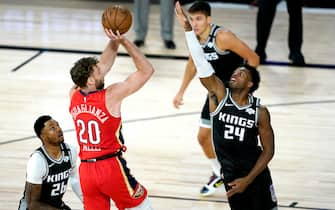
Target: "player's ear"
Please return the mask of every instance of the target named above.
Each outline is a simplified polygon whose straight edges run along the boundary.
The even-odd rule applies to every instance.
[[[41,132],[40,136],[40,140],[44,143],[44,138],[45,140],[46,134],[43,132]]]
[[[247,87],[250,88],[253,86],[253,82],[252,81],[248,81]]]
[[[206,19],[208,24],[212,23],[211,22],[211,16],[207,16]]]
[[[95,83],[95,78],[94,80],[93,76],[89,76],[87,80],[87,86],[94,85]]]

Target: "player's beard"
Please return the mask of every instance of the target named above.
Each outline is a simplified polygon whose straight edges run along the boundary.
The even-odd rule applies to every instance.
[[[104,87],[104,81],[102,80],[96,80],[96,89],[98,90],[102,90]]]

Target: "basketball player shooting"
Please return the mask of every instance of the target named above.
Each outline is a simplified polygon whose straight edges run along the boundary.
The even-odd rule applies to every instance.
[[[115,35],[112,29],[105,29],[105,33],[111,39],[99,59],[92,57],[88,57],[82,58],[76,62],[70,71],[71,77],[75,85],[70,91],[70,104],[69,111],[73,119],[80,151],[79,156],[81,160],[79,171],[85,210],[110,210],[110,199],[112,199],[119,210],[152,210],[147,194],[146,188],[137,181],[130,173],[126,160],[122,157],[125,151],[125,147],[121,137],[121,126],[122,122],[121,113],[121,105],[124,99],[140,89],[150,78],[155,70],[151,64],[135,45],[117,30]],[[123,46],[130,56],[135,65],[136,70],[128,76],[126,80],[114,83],[104,88],[104,79],[114,63],[119,45]]]

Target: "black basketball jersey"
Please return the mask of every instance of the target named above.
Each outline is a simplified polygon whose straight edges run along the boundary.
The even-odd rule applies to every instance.
[[[34,153],[38,153],[46,160],[47,168],[47,172],[45,177],[43,177],[42,186],[41,197],[40,201],[48,204],[52,206],[60,209],[63,203],[62,199],[67,187],[68,180],[70,176],[72,168],[73,163],[72,162],[71,150],[65,143],[61,143],[62,157],[60,160],[55,160],[50,157],[44,149],[43,147],[39,147]],[[28,210],[24,191],[23,196],[20,201],[18,210]]]
[[[61,146],[63,154],[61,160],[57,161],[51,158],[42,147],[38,148],[36,152],[40,152],[44,156],[46,160],[48,165],[48,169],[47,176],[43,178],[41,197],[41,201],[42,201],[56,207],[61,207],[62,203],[62,198],[66,190],[69,177],[71,173],[72,163],[71,155],[70,150],[63,142]]]
[[[241,107],[235,103],[231,96],[229,89],[227,87],[227,95],[219,104],[214,113],[211,113],[212,129],[212,137],[213,143],[217,157],[222,166],[222,170],[225,180],[229,182],[238,177],[241,177],[247,175],[253,167],[258,159],[262,151],[258,141],[258,117],[259,99],[249,94],[249,105]]]
[[[215,71],[215,73],[221,80],[221,81],[225,82],[229,81],[232,74],[234,70],[242,64],[243,64],[244,60],[243,58],[238,55],[234,52],[229,50],[222,51],[216,47],[215,41],[215,37],[217,32],[221,27],[213,24],[211,26],[211,31],[209,35],[209,36],[204,44],[202,44],[202,47],[204,51],[206,59],[210,62]]]

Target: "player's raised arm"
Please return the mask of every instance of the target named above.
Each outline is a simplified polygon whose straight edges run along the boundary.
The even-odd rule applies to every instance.
[[[189,22],[185,13],[181,7],[178,1],[177,1],[175,6],[175,10],[177,18],[179,22],[185,30],[185,34],[187,45],[188,47],[195,66],[196,67],[197,75],[205,88],[211,93],[215,94],[219,100],[223,98],[226,92],[224,85],[215,75],[214,69],[206,59],[203,51]]]
[[[102,74],[105,75],[110,71],[113,64],[114,64],[115,58],[116,58],[119,45],[119,40],[116,39],[112,40],[110,34],[108,31],[109,30],[105,30],[106,35],[111,39],[109,42],[108,43],[100,57],[99,62],[97,65],[100,67],[101,71]]]
[[[112,113],[120,113],[120,105],[122,100],[126,97],[140,89],[149,79],[153,75],[154,69],[152,65],[139,49],[130,41],[124,36],[118,33],[113,36],[118,36],[120,40],[120,44],[124,47],[129,54],[133,61],[136,67],[136,71],[130,74],[125,81],[112,84],[107,89],[108,93],[106,94],[111,97],[107,101],[109,109]]]
[[[119,44],[119,37],[112,35],[111,31],[115,33],[118,31],[121,35],[127,32],[131,26],[132,22],[132,15],[128,9],[119,5],[112,5],[114,6],[107,7],[103,13],[101,21],[105,33],[110,40],[108,44],[101,55],[98,65],[102,74],[105,75],[109,72],[114,62],[116,57]]]

